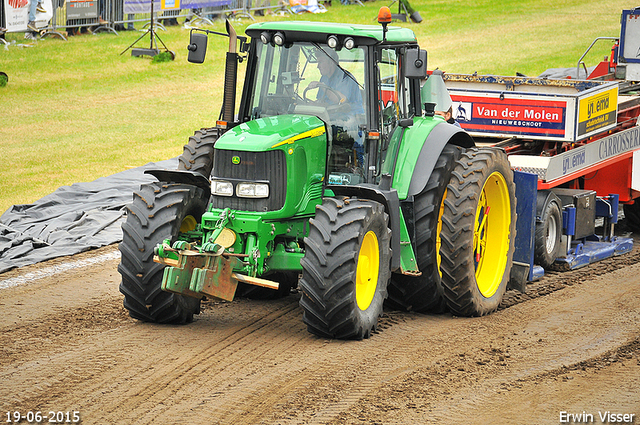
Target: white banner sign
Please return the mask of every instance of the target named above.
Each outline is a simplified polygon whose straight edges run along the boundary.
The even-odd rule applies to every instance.
[[[28,15],[29,11],[29,5],[31,1],[38,2],[38,0],[0,0],[3,1],[6,14],[6,27],[9,32],[23,32],[27,31],[27,26],[29,19]],[[53,11],[52,0],[42,0],[40,1],[46,12],[36,12],[35,18],[36,28],[46,28],[53,16]]]

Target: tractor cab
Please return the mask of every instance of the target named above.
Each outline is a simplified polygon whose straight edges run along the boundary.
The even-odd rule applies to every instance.
[[[408,49],[419,51],[413,33],[401,28],[392,29],[393,37],[385,37],[379,26],[343,25],[324,23],[282,22],[253,24],[245,31],[253,39],[249,52],[249,61],[239,116],[241,122],[282,115],[310,115],[319,118],[326,126],[327,161],[326,183],[351,185],[366,182],[374,184],[380,175],[380,149],[386,145],[379,140],[387,140],[399,121],[421,113],[418,88],[419,80],[410,81],[400,64]],[[426,52],[422,51],[425,60],[422,68],[426,70]]]
[[[345,25],[330,23],[289,22],[267,22],[250,25],[245,32],[252,39],[248,45],[242,37],[241,49],[246,51],[248,63],[239,110],[234,123],[228,123],[229,127],[257,120],[261,124],[283,116],[315,116],[325,124],[326,150],[325,183],[343,185],[379,182],[384,152],[388,148],[391,136],[401,121],[422,114],[419,89],[420,79],[426,77],[426,51],[420,51],[412,31],[401,28],[391,28],[369,25]],[[197,40],[204,38],[198,33],[193,33],[190,56],[198,56],[197,61],[203,61],[205,46],[197,46]],[[236,36],[229,24],[228,29],[233,44]],[[235,82],[235,75],[227,75],[225,80]],[[225,102],[230,99],[236,95],[225,95]]]
[[[298,42],[280,46],[274,43],[264,43],[260,42],[254,43],[253,69],[245,86],[246,94],[242,111],[244,121],[283,115],[309,115],[317,117],[325,124],[329,170],[329,179],[336,182],[357,183],[364,181],[368,163],[364,151],[365,133],[370,124],[364,111],[368,110],[366,91],[369,79],[365,74],[367,54],[364,48],[341,49],[340,53],[324,44],[309,42]]]

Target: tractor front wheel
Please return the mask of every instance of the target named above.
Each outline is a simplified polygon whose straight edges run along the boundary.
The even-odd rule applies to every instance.
[[[119,247],[121,254],[121,262],[117,268],[122,276],[120,290],[124,295],[124,306],[129,312],[131,317],[144,321],[163,323],[183,323],[192,321],[194,313],[199,313],[200,303],[199,299],[162,291],[161,288],[164,266],[153,261],[154,248],[165,239],[170,238],[173,243],[180,233],[193,230],[199,221],[206,208],[208,196],[201,188],[183,184],[155,182],[141,186],[140,190],[134,194],[133,203],[127,206],[127,217],[122,227],[123,233],[123,240]]]
[[[380,203],[368,200],[327,198],[316,209],[316,216],[310,220],[310,234],[305,239],[305,255],[301,262],[303,271],[299,286],[302,293],[300,304],[303,310],[303,320],[311,333],[324,337],[344,339],[367,339],[377,326],[378,319],[383,311],[383,302],[387,295],[387,284],[390,277],[390,242],[391,232],[388,226],[388,216]]]
[[[496,311],[506,290],[513,259],[516,217],[515,187],[512,173],[506,154],[500,149],[486,148],[465,150],[457,161],[448,186],[442,215],[441,248],[441,260],[442,282],[445,300],[452,313],[461,316],[480,316]]]

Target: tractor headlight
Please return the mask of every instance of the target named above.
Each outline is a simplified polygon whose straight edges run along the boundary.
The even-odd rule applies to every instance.
[[[344,41],[344,47],[349,50],[353,49],[355,46],[355,41],[353,38],[349,37],[346,37]]]
[[[260,36],[261,40],[264,43],[262,44],[267,44],[271,42],[271,35],[269,32],[265,31],[263,31]]]
[[[276,45],[281,46],[285,43],[285,35],[281,32],[279,31],[275,33],[273,37],[273,40]]]
[[[236,194],[238,197],[251,198],[267,198],[269,195],[269,185],[264,183],[239,183],[236,188]]]
[[[327,44],[330,48],[335,49],[336,49],[339,43],[337,36],[333,35],[330,35],[327,40]]]
[[[211,192],[213,195],[224,196],[233,196],[233,185],[231,182],[218,180],[213,180],[211,183]]]

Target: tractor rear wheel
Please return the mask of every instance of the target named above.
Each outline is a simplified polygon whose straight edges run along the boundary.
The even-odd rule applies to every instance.
[[[210,177],[213,165],[213,161],[214,145],[219,136],[217,128],[209,128],[196,131],[193,136],[190,137],[187,145],[184,144],[183,153],[178,159],[178,169],[183,170],[197,172],[208,178]]]
[[[124,306],[129,312],[131,317],[144,321],[163,323],[179,323],[192,322],[194,313],[199,313],[200,303],[199,299],[162,291],[161,288],[164,266],[153,261],[154,248],[165,239],[170,238],[174,242],[180,233],[193,230],[206,209],[208,196],[202,189],[190,185],[156,182],[141,186],[140,190],[134,194],[132,204],[127,206],[127,217],[123,227],[123,240],[119,247],[121,254],[121,262],[117,268],[122,276],[120,290],[124,295]]]
[[[388,226],[388,216],[380,203],[371,200],[326,198],[316,209],[316,216],[311,219],[309,236],[305,238],[305,255],[301,262],[303,271],[299,286],[302,293],[300,304],[303,311],[303,320],[310,332],[319,336],[343,339],[367,339],[377,326],[378,319],[383,311],[383,302],[387,295],[387,284],[390,277],[390,263],[391,255],[390,242],[391,232]]]
[[[450,179],[456,161],[460,156],[462,148],[447,144],[440,155],[425,187],[414,199],[415,232],[416,236],[416,257],[418,268],[423,275],[415,277],[393,273],[389,286],[389,297],[386,303],[391,307],[420,312],[442,312],[447,308],[442,297],[439,247],[441,243],[440,238],[441,222],[447,183]]]
[[[513,259],[516,217],[516,203],[513,176],[506,154],[500,149],[485,148],[465,150],[457,161],[449,183],[442,216],[441,247],[441,260],[442,282],[446,303],[453,314],[463,316],[480,316],[496,311],[506,290]]]

